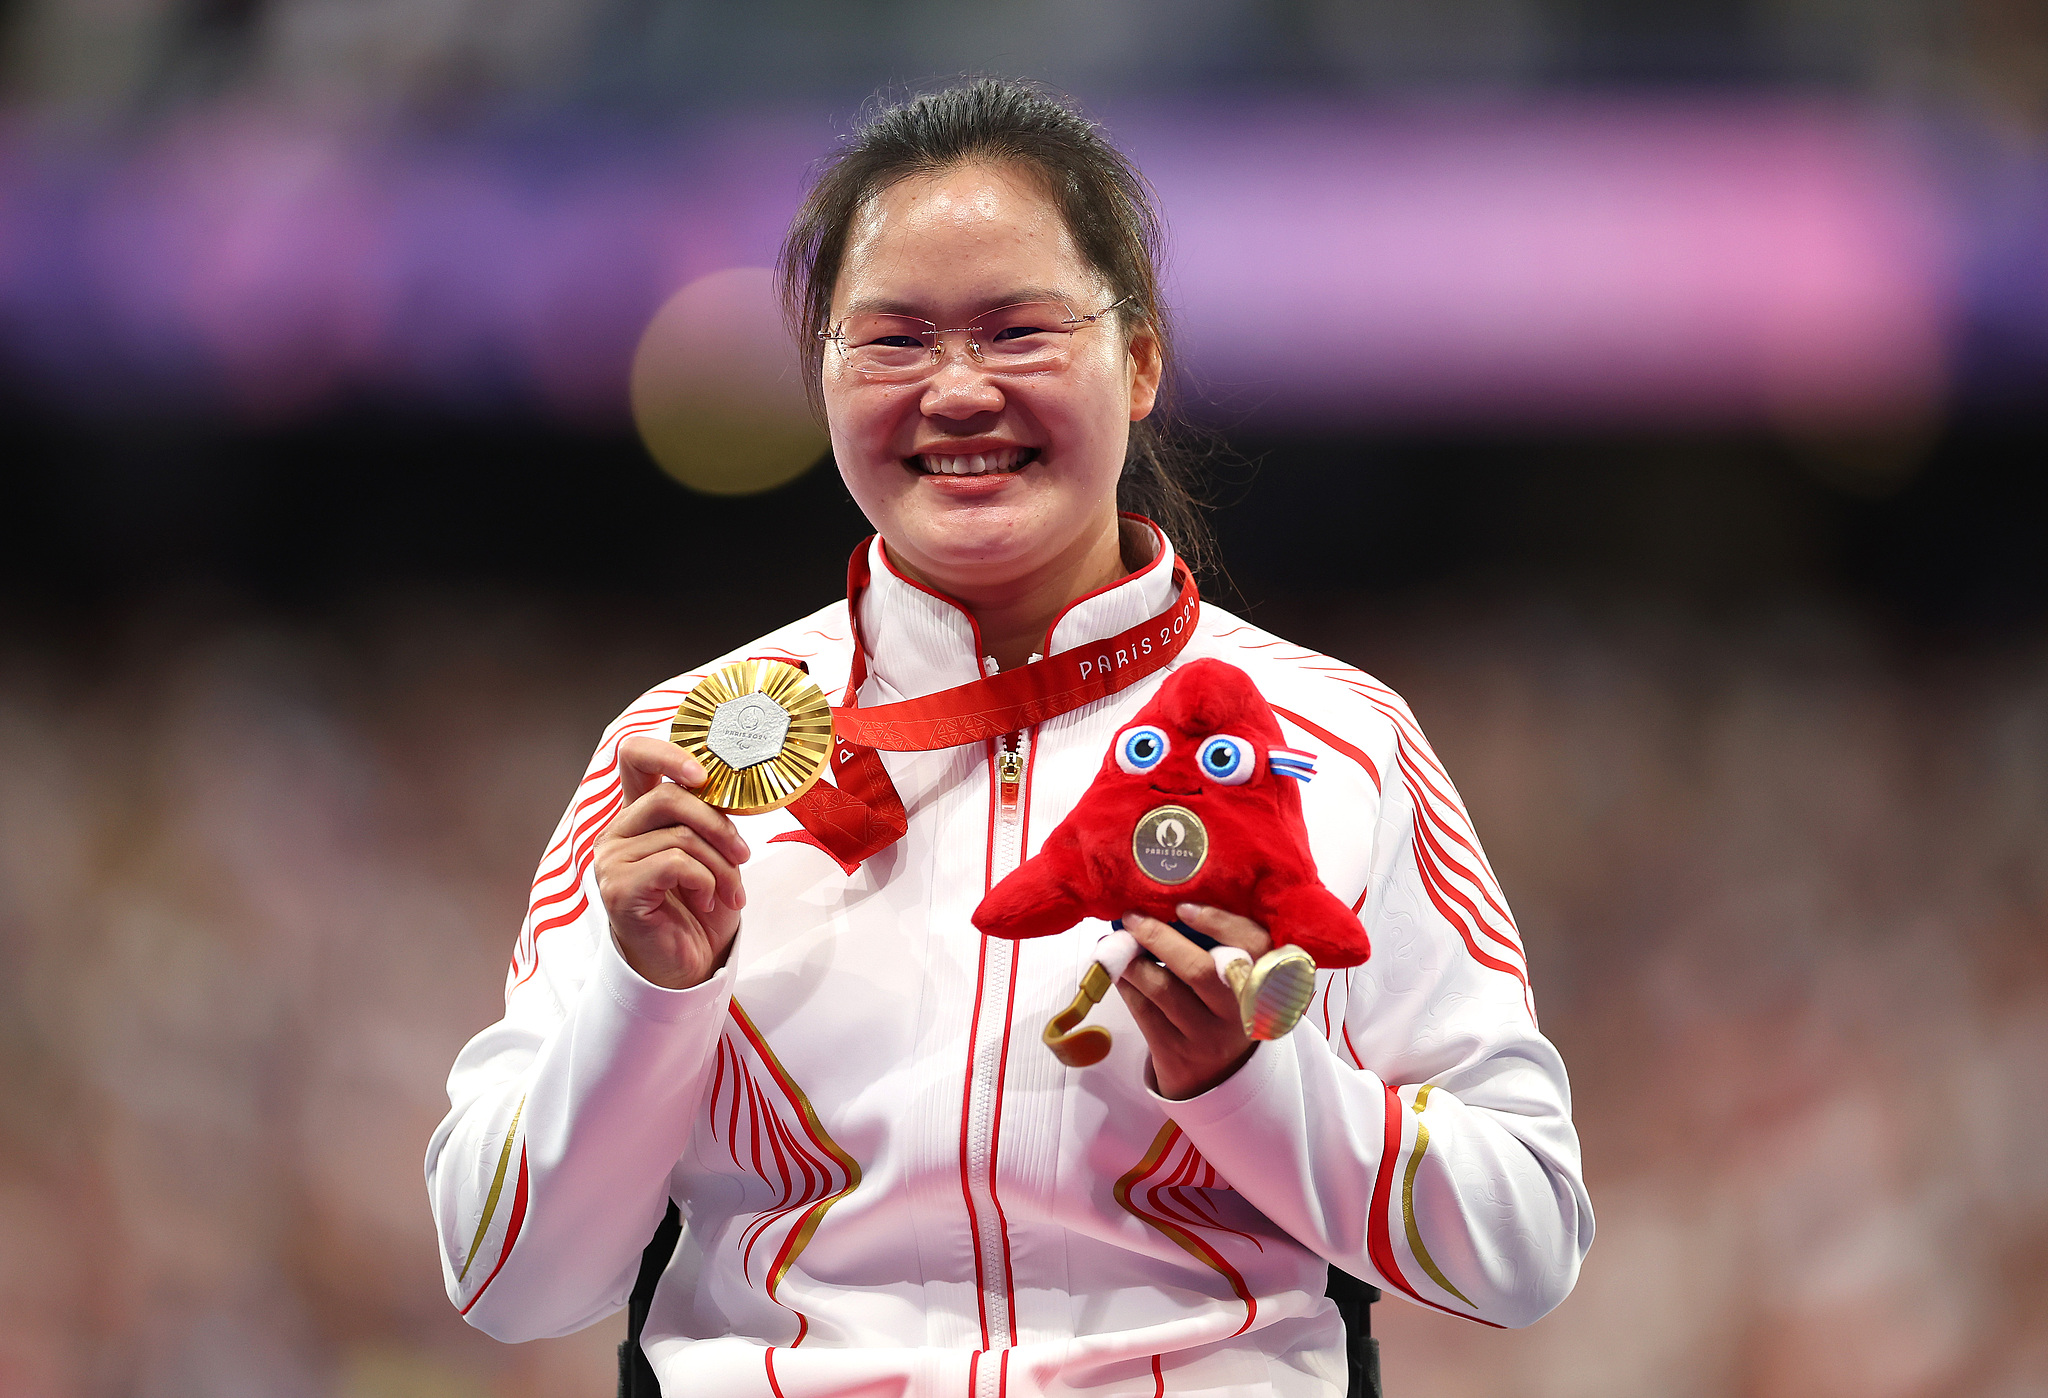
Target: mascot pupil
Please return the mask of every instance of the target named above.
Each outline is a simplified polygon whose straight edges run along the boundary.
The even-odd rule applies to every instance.
[[[1210,658],[1175,669],[1156,695],[1113,740],[1094,781],[1038,852],[989,891],[972,919],[983,933],[1017,939],[1057,934],[1090,917],[1112,923],[1072,1004],[1048,1024],[1044,1038],[1063,1062],[1085,1067],[1107,1055],[1111,1036],[1097,1025],[1072,1032],[1140,951],[1120,919],[1133,911],[1170,923],[1208,950],[1238,999],[1245,1032],[1255,1038],[1275,1038],[1291,1030],[1312,997],[1316,968],[1356,966],[1369,956],[1369,939],[1351,910],[1321,883],[1310,851],[1298,786],[1314,775],[1315,755],[1285,746],[1277,717],[1244,670]],[[1245,916],[1267,928],[1276,945],[1255,963],[1243,950],[1218,944],[1175,920],[1176,903],[1203,903]]]

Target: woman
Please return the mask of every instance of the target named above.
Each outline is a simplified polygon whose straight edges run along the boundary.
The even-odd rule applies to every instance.
[[[850,597],[647,693],[610,728],[545,857],[509,979],[506,1017],[462,1050],[426,1164],[451,1298],[474,1325],[507,1340],[568,1333],[618,1309],[670,1198],[687,1221],[644,1328],[644,1348],[670,1394],[1342,1392],[1343,1329],[1323,1290],[1329,1262],[1431,1308],[1501,1326],[1533,1322],[1567,1295],[1593,1230],[1560,1058],[1536,1028],[1516,933],[1456,795],[1400,699],[1362,673],[1284,643],[1193,597],[1173,550],[1193,519],[1150,422],[1169,353],[1143,182],[1084,120],[1026,86],[982,81],[881,113],[824,174],[790,233],[784,283],[847,487],[879,534],[855,551]],[[1166,924],[1129,920],[1146,949],[1100,1020],[1120,1033],[1106,1062],[1070,1070],[1039,1043],[1040,1026],[1070,999],[1101,926],[1020,944],[979,936],[969,922],[977,903],[1075,803],[1113,737],[1175,667],[1207,655],[1245,668],[1322,771],[1302,794],[1320,874],[1370,931],[1373,959],[1353,972],[1324,972],[1305,1021],[1281,1040],[1251,1044],[1209,956]],[[726,660],[765,655],[801,661],[827,694],[864,707],[941,694],[1021,666],[1070,664],[1137,626],[1186,619],[1185,648],[1113,693],[969,745],[877,754],[841,747],[833,771],[873,818],[801,824],[789,810],[730,820],[690,794],[705,774],[663,736],[681,694]],[[1185,924],[1259,955],[1268,930],[1216,910],[1184,906]],[[1120,495],[1166,516],[1172,531],[1118,510]]]

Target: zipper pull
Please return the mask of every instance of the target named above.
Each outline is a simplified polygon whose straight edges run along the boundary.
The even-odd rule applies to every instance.
[[[1006,735],[998,740],[997,764],[1000,783],[1000,803],[1007,810],[1014,810],[1018,802],[1019,790],[1023,774],[1023,761],[1021,752],[1013,744],[1015,735]]]

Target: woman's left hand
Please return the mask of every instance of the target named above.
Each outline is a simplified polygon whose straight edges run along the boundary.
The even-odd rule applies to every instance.
[[[1133,961],[1116,985],[1148,1043],[1158,1093],[1165,1098],[1182,1101],[1207,1091],[1229,1078],[1250,1056],[1255,1044],[1243,1031],[1237,997],[1219,975],[1211,955],[1164,922],[1135,913],[1125,915],[1121,922],[1143,948],[1164,963],[1164,969],[1141,956]],[[1183,903],[1175,911],[1182,922],[1221,943],[1240,947],[1256,960],[1273,946],[1266,929],[1248,919],[1219,909]]]

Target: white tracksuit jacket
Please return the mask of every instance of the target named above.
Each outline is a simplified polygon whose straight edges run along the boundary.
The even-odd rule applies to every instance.
[[[978,935],[969,918],[987,888],[1036,847],[1087,787],[1114,733],[1153,696],[1165,672],[1020,735],[1025,775],[1013,809],[999,802],[994,744],[881,756],[909,811],[908,835],[850,876],[817,847],[768,837],[798,827],[786,810],[745,819],[747,905],[729,964],[699,988],[669,991],[637,977],[611,942],[591,868],[593,841],[619,807],[615,746],[628,734],[664,735],[681,694],[720,663],[756,655],[800,659],[836,701],[851,671],[849,606],[840,602],[645,694],[607,732],[544,857],[509,975],[506,1016],[464,1047],[449,1078],[451,1106],[425,1161],[449,1296],[473,1325],[508,1341],[562,1335],[619,1310],[669,1198],[681,1204],[686,1230],[654,1298],[644,1347],[674,1398],[750,1395],[1318,1394],[1344,1391],[1342,1324],[1323,1293],[1326,1261],[1426,1306],[1502,1326],[1532,1323],[1569,1293],[1594,1230],[1561,1058],[1537,1029],[1518,935],[1458,797],[1401,699],[1368,676],[1207,607],[1178,664],[1211,655],[1246,669],[1281,714],[1287,744],[1320,754],[1302,803],[1323,881],[1362,913],[1373,955],[1361,968],[1326,973],[1302,1023],[1203,1096],[1175,1103],[1146,1089],[1144,1040],[1115,994],[1092,1013],[1117,1039],[1106,1062],[1066,1068],[1040,1042],[1044,1022],[1072,998],[1103,924],[1019,944]],[[872,666],[858,702],[882,704],[963,684],[984,672],[971,618],[898,575],[871,544],[872,581],[859,606]],[[1152,565],[1070,607],[1051,632],[1053,651],[1117,634],[1164,609],[1174,593],[1164,541]]]

